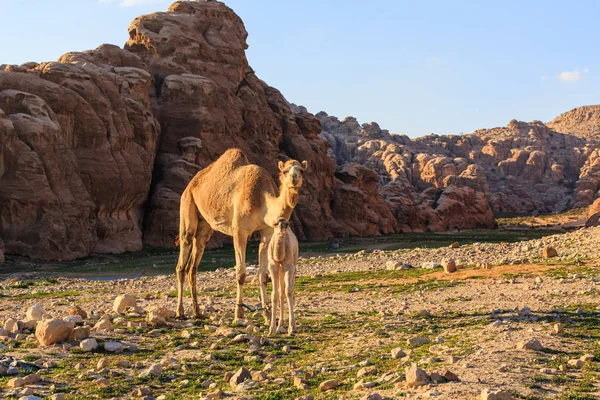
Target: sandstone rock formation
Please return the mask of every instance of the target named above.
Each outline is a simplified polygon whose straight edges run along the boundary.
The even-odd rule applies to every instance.
[[[292,217],[293,229],[300,239],[323,240],[334,236],[373,235],[399,231],[494,227],[493,212],[533,213],[559,210],[576,206],[588,206],[598,195],[600,176],[600,153],[592,143],[598,136],[597,108],[568,112],[549,124],[512,122],[505,128],[483,130],[464,136],[429,136],[413,140],[401,135],[392,135],[374,123],[361,125],[353,117],[340,121],[322,112],[315,117],[304,108],[289,103],[279,91],[257,78],[245,55],[247,33],[241,19],[222,2],[201,0],[193,2],[175,1],[167,11],[141,16],[132,22],[124,49],[106,44],[90,51],[67,53],[54,62],[0,65],[0,262],[5,253],[57,260],[79,258],[94,252],[121,252],[141,249],[143,244],[172,247],[178,231],[179,196],[193,175],[231,147],[240,147],[251,160],[277,176],[276,160],[290,158],[309,161],[300,200]],[[222,243],[225,237],[213,235],[212,246]]]
[[[141,68],[142,62],[134,55],[115,46],[103,45],[95,51],[65,54],[58,62],[5,67],[0,73],[0,212],[0,234],[4,240],[7,252],[48,259],[68,259],[85,256],[93,252],[120,252],[140,249],[142,245],[141,223],[144,203],[148,195],[159,127],[150,110],[148,91],[152,83],[152,76]]]
[[[513,120],[505,128],[483,129],[467,135],[430,135],[412,140],[404,135],[392,135],[374,123],[360,125],[352,116],[341,121],[323,112],[316,114],[323,126],[322,136],[332,145],[329,154],[338,165],[357,163],[379,173],[381,185],[379,191],[390,203],[402,230],[410,230],[485,227],[493,226],[492,212],[518,214],[546,213],[587,206],[598,196],[600,187],[600,159],[598,145],[600,134],[600,113],[583,113],[576,109],[562,115],[547,125],[537,121],[526,123]],[[596,110],[600,107],[583,107]]]

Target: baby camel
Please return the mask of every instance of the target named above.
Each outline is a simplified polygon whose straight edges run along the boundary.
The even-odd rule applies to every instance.
[[[289,227],[289,223],[284,218],[280,218],[276,223],[274,227],[274,232],[268,246],[268,266],[273,285],[271,322],[269,334],[274,335],[278,329],[283,327],[284,319],[284,297],[283,292],[285,286],[285,295],[287,299],[289,311],[289,323],[288,334],[293,335],[296,330],[296,326],[294,314],[294,288],[297,260],[298,262],[298,241],[295,235]],[[280,317],[278,326],[276,327],[277,304],[280,304]]]

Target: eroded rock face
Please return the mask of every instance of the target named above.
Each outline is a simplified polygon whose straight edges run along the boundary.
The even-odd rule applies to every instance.
[[[227,149],[233,147],[241,148],[252,162],[260,165],[277,177],[277,159],[293,158],[308,161],[309,167],[304,176],[304,184],[299,204],[292,217],[295,231],[300,238],[323,239],[330,237],[332,230],[348,233],[350,228],[335,222],[329,205],[333,196],[334,180],[334,165],[327,155],[328,143],[318,137],[321,128],[319,121],[305,110],[293,109],[279,91],[267,85],[255,75],[245,56],[247,33],[240,18],[221,2],[175,2],[166,13],[156,13],[139,17],[129,26],[130,38],[125,47],[147,63],[156,83],[150,92],[154,111],[162,127],[161,141],[155,167],[155,184],[145,225],[145,242],[161,246],[173,246],[174,236],[178,234],[179,201],[180,195],[196,172],[216,159]],[[215,235],[211,242],[214,246],[223,240],[223,236]]]
[[[572,208],[587,207],[597,195],[600,185],[600,156],[597,147],[600,131],[598,107],[586,107],[584,111],[576,109],[559,117],[547,126],[537,120],[530,123],[511,121],[507,127],[482,130],[466,135],[431,135],[414,139],[401,135],[391,135],[374,123],[360,125],[353,117],[340,120],[323,112],[317,114],[324,129],[321,135],[332,145],[329,155],[339,165],[346,163],[358,163],[378,173],[380,177],[379,191],[390,203],[402,230],[487,227],[493,226],[492,212],[525,214],[554,212]]]
[[[3,136],[0,163],[0,232],[8,252],[46,259],[69,259],[86,256],[92,252],[120,252],[140,249],[142,245],[141,224],[144,203],[148,195],[159,127],[150,110],[148,91],[152,83],[151,75],[139,67],[143,65],[137,57],[114,46],[104,45],[94,51],[66,54],[57,62],[28,65],[20,68],[8,66],[0,74],[0,131]],[[120,64],[128,61],[136,66]]]
[[[105,44],[92,51],[66,53],[56,62],[4,66],[0,74],[0,263],[4,252],[46,259],[69,259],[86,256],[93,252],[121,252],[140,249],[144,244],[173,247],[178,228],[180,195],[192,177],[231,147],[241,148],[251,160],[277,176],[277,160],[293,159],[309,161],[299,203],[292,216],[293,229],[300,239],[321,240],[336,236],[385,234],[391,232],[494,227],[492,212],[548,212],[576,206],[588,206],[598,195],[600,176],[600,152],[591,139],[598,136],[596,112],[579,111],[557,118],[552,129],[536,121],[529,124],[513,121],[508,126],[461,136],[429,136],[413,140],[381,129],[376,123],[360,125],[352,116],[341,121],[324,113],[313,116],[306,109],[289,103],[279,91],[256,77],[245,56],[247,31],[239,17],[223,3],[215,1],[176,1],[168,11],[137,17],[128,28],[130,37],[124,48]],[[210,245],[220,245],[226,238],[215,234]]]

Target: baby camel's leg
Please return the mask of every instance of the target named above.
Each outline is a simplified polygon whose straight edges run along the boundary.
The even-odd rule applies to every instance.
[[[285,312],[285,294],[284,271],[284,267],[280,265],[279,270],[279,291],[280,311],[280,315],[278,325],[278,330],[284,326]]]
[[[270,326],[269,335],[275,335],[276,331],[276,316],[278,301],[280,295],[279,278],[279,267],[273,263],[269,263],[269,271],[272,281],[272,297],[271,301],[272,305]]]
[[[294,313],[295,296],[294,292],[296,268],[295,265],[290,265],[285,267],[284,273],[285,279],[285,291],[287,299],[289,310],[289,323],[288,334],[291,335],[295,334],[296,330],[296,325]]]

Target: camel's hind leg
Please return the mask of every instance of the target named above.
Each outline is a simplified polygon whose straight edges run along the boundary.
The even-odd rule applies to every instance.
[[[196,234],[198,222],[198,211],[190,193],[187,190],[182,194],[180,208],[180,227],[179,231],[180,251],[178,263],[176,268],[177,272],[178,289],[177,306],[177,310],[176,314],[177,318],[184,318],[183,292],[186,273],[191,269],[193,261],[192,256],[193,239]]]
[[[279,303],[279,299],[281,295],[280,291],[279,282],[280,282],[279,275],[279,266],[274,263],[270,263],[268,267],[272,282],[272,305],[270,325],[269,334],[271,336],[276,334],[277,328],[277,321],[276,317],[277,313],[277,307]]]
[[[191,258],[192,260],[191,267],[187,272],[187,277],[190,288],[192,298],[194,314],[194,318],[201,318],[202,316],[200,312],[197,297],[197,269],[201,261],[205,247],[213,233],[213,230],[209,224],[205,220],[200,220],[197,229],[196,234],[193,240],[193,244]]]

